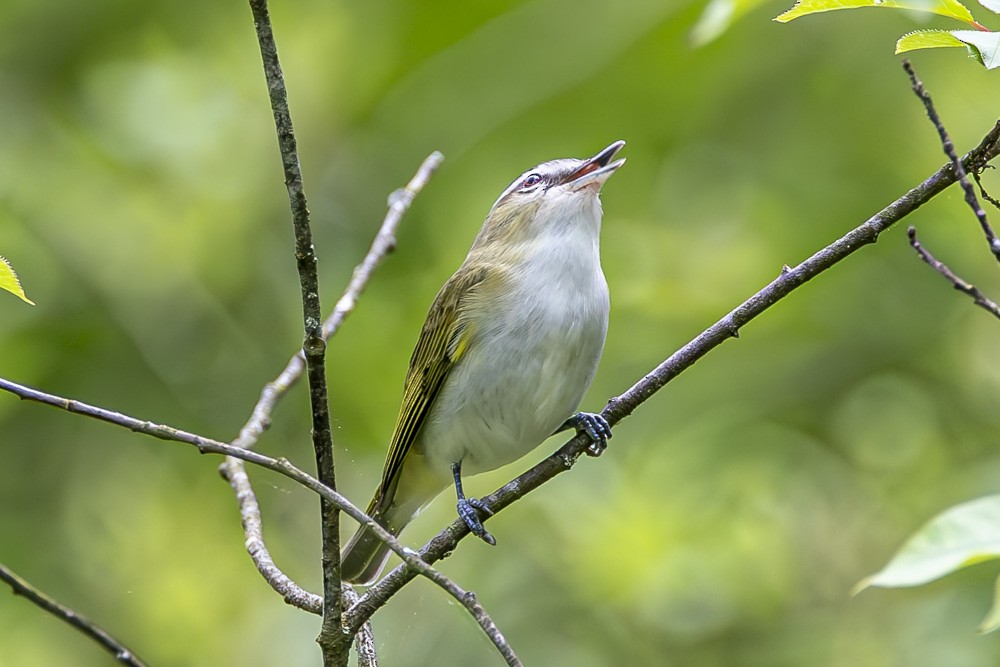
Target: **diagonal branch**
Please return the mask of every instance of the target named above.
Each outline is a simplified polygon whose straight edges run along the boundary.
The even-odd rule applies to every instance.
[[[14,573],[5,566],[0,563],[0,579],[8,584],[15,595],[20,595],[45,611],[72,626],[97,643],[113,656],[117,663],[131,667],[145,667],[146,663],[130,649],[105,630],[87,618],[53,599]]]
[[[355,306],[361,294],[384,257],[394,249],[396,240],[395,235],[403,216],[443,159],[439,152],[434,152],[425,159],[413,177],[405,187],[394,192],[389,199],[389,209],[375,238],[363,261],[355,268],[351,281],[323,326],[323,337],[328,338],[335,334]],[[282,596],[286,603],[316,614],[322,613],[322,598],[301,588],[274,564],[263,538],[260,509],[244,465],[240,459],[227,457],[220,467],[220,472],[235,492],[245,533],[247,549],[255,566],[270,586]],[[290,359],[281,373],[264,387],[249,419],[231,445],[247,449],[254,446],[270,424],[270,417],[275,405],[301,376],[306,365],[301,350]]]
[[[613,425],[628,416],[662,387],[726,340],[737,337],[741,328],[794,290],[864,247],[875,242],[880,234],[957,181],[954,167],[948,163],[921,183],[862,224],[793,268],[785,266],[774,280],[673,354],[621,395],[611,399],[601,414]],[[573,466],[590,442],[584,435],[577,435],[553,454],[515,479],[481,500],[494,514]],[[366,620],[416,575],[408,566],[400,565],[368,590],[345,614],[345,626],[353,630]],[[469,532],[463,521],[457,520],[428,542],[419,553],[424,562],[433,563],[449,555]],[[984,164],[1000,154],[1000,120],[978,146],[961,159],[964,166]]]
[[[302,296],[304,331],[303,351],[305,358],[311,406],[313,446],[317,464],[317,474],[322,483],[331,489],[336,489],[334,463],[325,366],[326,342],[322,334],[322,320],[316,256],[313,247],[309,216],[285,86],[279,62],[266,0],[250,0],[278,141],[291,211],[295,240],[295,252]],[[342,607],[339,538],[339,514],[336,507],[321,497],[322,558],[324,613],[318,641],[323,652],[325,664],[346,663],[347,653],[340,630]]]
[[[415,174],[405,187],[394,191],[388,198],[389,209],[376,237],[363,261],[355,268],[348,286],[323,326],[323,336],[328,338],[333,336],[346,318],[354,309],[361,294],[384,257],[394,251],[396,244],[396,231],[403,216],[412,204],[414,199],[423,189],[445,157],[439,152],[434,150],[422,163]]]
[[[276,459],[259,453],[168,426],[138,419],[127,415],[78,401],[43,392],[0,377],[0,387],[24,400],[29,400],[124,427],[130,430],[164,440],[180,442],[196,446],[201,453],[219,454],[234,457],[279,473],[318,494],[323,500],[370,529],[400,557],[410,570],[427,578],[444,590],[468,610],[510,665],[521,665],[489,616],[471,592],[464,590],[409,549],[402,546],[398,540],[342,495],[283,458]],[[349,649],[350,639],[360,630],[363,620],[345,634],[338,625],[338,633],[348,639],[344,649]]]
[[[956,274],[946,265],[937,259],[921,245],[917,237],[915,228],[911,225],[907,231],[910,244],[922,260],[947,279],[955,289],[964,293],[973,298],[973,302],[996,317],[1000,319],[1000,305],[985,296],[979,289]]]

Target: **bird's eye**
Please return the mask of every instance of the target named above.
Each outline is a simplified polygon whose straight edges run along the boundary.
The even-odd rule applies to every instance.
[[[526,189],[531,188],[541,183],[542,179],[540,175],[536,173],[532,173],[525,178],[522,182],[522,189]]]

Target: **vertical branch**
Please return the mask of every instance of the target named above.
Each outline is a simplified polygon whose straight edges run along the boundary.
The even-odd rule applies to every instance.
[[[356,648],[358,656],[358,667],[378,667],[377,655],[373,633],[370,621],[366,621],[360,627],[356,634]],[[344,596],[345,603],[345,607],[350,606],[357,602],[359,595],[350,585],[344,584],[342,592]]]
[[[301,289],[304,325],[303,353],[306,363],[312,414],[312,433],[319,480],[331,489],[336,489],[325,367],[325,340],[323,336],[316,258],[313,247],[309,218],[294,134],[287,101],[287,95],[270,21],[266,0],[250,0],[271,104],[289,199],[295,240],[295,254]],[[343,646],[341,627],[342,608],[339,551],[339,512],[326,500],[321,498],[322,554],[324,612],[321,630],[317,639],[324,654],[324,664],[346,664],[349,645]]]

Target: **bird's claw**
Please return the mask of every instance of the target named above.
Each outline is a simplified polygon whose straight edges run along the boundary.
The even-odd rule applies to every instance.
[[[590,438],[591,444],[586,448],[586,453],[591,456],[600,456],[608,445],[608,441],[612,436],[611,426],[602,415],[595,413],[580,412],[569,419],[568,423],[580,433],[584,433]]]
[[[478,537],[491,546],[496,546],[496,539],[485,529],[479,516],[480,510],[487,517],[492,515],[493,513],[486,505],[476,498],[460,498],[457,504],[457,511],[459,515],[463,520],[471,533]]]

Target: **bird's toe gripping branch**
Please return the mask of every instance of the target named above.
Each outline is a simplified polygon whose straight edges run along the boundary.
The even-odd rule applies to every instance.
[[[482,512],[487,516],[492,516],[492,511],[477,498],[465,498],[463,497],[458,500],[457,507],[458,514],[464,521],[470,532],[492,546],[496,546],[496,539],[484,528],[478,512]]]
[[[603,416],[596,413],[580,412],[569,418],[564,424],[564,428],[573,428],[579,433],[584,433],[590,438],[591,442],[586,451],[590,456],[599,456],[608,447],[608,441],[612,436],[611,426]]]
[[[452,469],[458,502],[457,503],[457,512],[468,528],[470,532],[492,546],[496,545],[496,540],[484,527],[480,518],[480,511],[487,517],[492,515],[492,511],[477,498],[466,498],[463,491],[461,479],[461,462],[457,462],[452,465]]]

